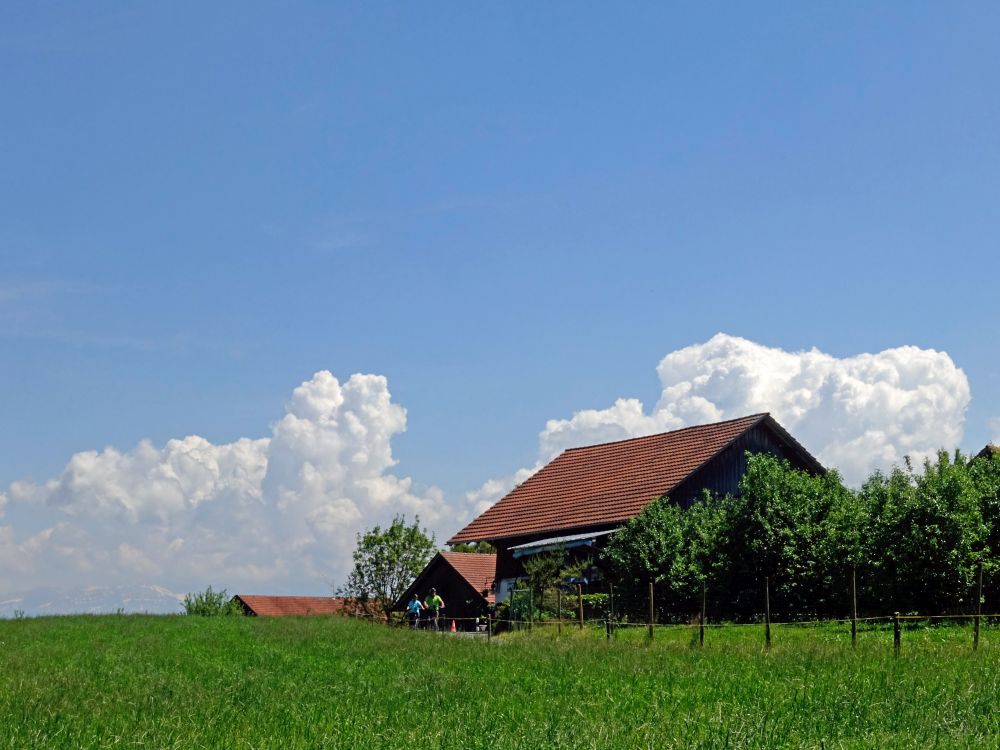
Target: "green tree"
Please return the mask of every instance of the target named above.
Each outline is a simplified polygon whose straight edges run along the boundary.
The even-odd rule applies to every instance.
[[[683,514],[683,552],[675,567],[675,575],[680,576],[673,588],[679,603],[686,612],[696,611],[700,606],[702,585],[707,589],[709,611],[718,611],[729,599],[730,581],[733,562],[730,553],[734,529],[743,507],[739,500],[728,495],[722,496],[715,495],[706,490],[699,501],[694,503]]]
[[[984,567],[984,598],[994,606],[1000,601],[1000,570],[998,570],[998,557],[1000,557],[1000,453],[994,451],[973,460],[969,466],[970,475],[976,487],[986,535],[982,554]]]
[[[540,605],[545,591],[558,585],[562,577],[567,555],[565,549],[561,547],[551,551],[533,555],[523,559],[523,566],[526,574],[528,586],[533,593],[537,595]]]
[[[222,616],[241,615],[242,611],[239,605],[228,595],[226,590],[214,591],[210,585],[204,592],[186,593],[183,602],[186,615],[207,616]]]
[[[953,457],[941,450],[935,461],[927,460],[918,472],[908,460],[903,468],[896,468],[887,476],[875,473],[862,489],[868,497],[874,518],[872,560],[877,572],[872,584],[874,596],[883,603],[884,608],[904,611],[937,612],[970,608],[978,563],[989,549],[990,533],[983,509],[989,513],[989,476],[972,469],[959,451]]]
[[[648,505],[614,534],[610,536],[602,554],[617,585],[619,609],[640,617],[644,614],[648,582],[653,582],[656,592],[658,609],[663,610],[675,602],[678,589],[684,586],[684,561],[685,535],[684,512],[666,497],[661,497]]]
[[[345,584],[336,592],[340,595],[355,599],[364,609],[381,612],[388,620],[395,603],[432,557],[436,548],[434,538],[419,526],[419,518],[415,518],[413,525],[407,525],[403,516],[396,516],[386,529],[376,526],[362,534],[357,534],[357,545],[353,555],[354,565]]]
[[[834,590],[834,580],[843,580],[843,561],[839,559],[841,552],[833,541],[831,519],[842,518],[836,536],[840,543],[849,545],[854,533],[852,524],[859,519],[850,512],[850,493],[835,470],[818,476],[793,468],[787,461],[768,454],[749,455],[747,469],[740,483],[740,502],[736,509],[739,516],[731,521],[734,537],[729,551],[740,607],[760,610],[760,593],[765,576],[771,579],[772,608],[789,613],[824,612],[843,608],[843,592]]]

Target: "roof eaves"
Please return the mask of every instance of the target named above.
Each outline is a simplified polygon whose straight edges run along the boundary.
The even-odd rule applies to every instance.
[[[812,463],[814,469],[817,473],[822,475],[827,473],[827,469],[786,430],[769,413],[765,415],[769,427],[773,430],[804,458],[807,463]]]

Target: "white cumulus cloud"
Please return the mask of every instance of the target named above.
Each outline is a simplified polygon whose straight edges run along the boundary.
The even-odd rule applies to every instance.
[[[73,454],[60,475],[43,482],[17,481],[0,490],[0,592],[43,587],[155,583],[183,591],[211,585],[260,592],[323,591],[328,580],[342,581],[348,570],[356,533],[400,513],[417,516],[443,540],[460,527],[468,513],[481,511],[565,448],[641,435],[768,410],[826,465],[840,469],[851,483],[860,481],[872,468],[892,466],[908,454],[916,458],[960,444],[970,389],[964,374],[945,353],[910,346],[840,358],[815,350],[791,352],[720,334],[705,342],[671,352],[658,365],[661,395],[651,409],[635,398],[621,398],[607,408],[578,411],[571,418],[549,420],[540,434],[537,464],[487,482],[467,496],[468,506],[451,508],[438,488],[421,489],[393,471],[392,439],[406,430],[406,411],[392,400],[385,377],[355,374],[344,382],[322,370],[294,390],[284,412],[265,435],[217,445],[195,435],[156,445],[146,440],[126,451],[110,448]]]
[[[269,436],[217,445],[193,435],[158,446],[144,440],[127,452],[111,448],[73,454],[61,475],[43,483],[17,481],[0,494],[0,512],[10,524],[0,527],[0,592],[58,584],[161,582],[185,590],[211,585],[258,590],[322,590],[328,580],[344,580],[357,532],[401,512],[442,533],[441,522],[451,518],[439,489],[415,490],[410,479],[393,475],[392,438],[406,430],[406,410],[392,402],[385,377],[355,374],[342,384],[329,372],[321,371],[295,389],[284,414],[272,427]],[[32,520],[30,532],[11,521],[15,511]]]
[[[570,419],[550,419],[539,436],[538,464],[513,475],[490,481],[466,497],[476,509],[484,508],[566,448],[633,437],[768,411],[826,466],[839,469],[850,483],[859,483],[872,469],[891,467],[908,455],[919,460],[941,447],[952,448],[960,444],[970,392],[967,378],[946,353],[910,346],[840,358],[815,350],[791,352],[720,333],[703,343],[692,345],[667,354],[656,367],[662,389],[657,403],[648,411],[637,398],[621,398],[608,408],[577,411]]]

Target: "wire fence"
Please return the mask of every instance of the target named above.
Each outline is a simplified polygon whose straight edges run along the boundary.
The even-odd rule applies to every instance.
[[[627,634],[634,640],[634,634],[644,631],[643,638],[650,641],[672,634],[686,634],[691,645],[705,646],[707,633],[725,630],[759,638],[765,649],[772,646],[775,630],[806,630],[810,628],[844,628],[838,635],[846,639],[849,634],[851,646],[857,646],[859,632],[892,633],[892,649],[898,655],[902,647],[903,633],[920,625],[927,627],[943,624],[963,623],[972,625],[972,633],[968,642],[973,650],[978,650],[984,625],[992,627],[995,632],[1000,632],[1000,613],[974,614],[897,614],[886,616],[847,617],[805,620],[782,620],[767,622],[714,622],[670,623],[623,621],[595,617],[525,620],[488,616],[480,617],[442,617],[438,628],[423,625],[417,629],[423,632],[479,638],[489,642],[500,640],[510,642],[510,638],[500,639],[504,635],[538,632],[558,637],[582,633],[591,637],[602,635],[608,640],[617,639],[620,634]],[[365,615],[351,615],[371,621],[375,618]]]
[[[891,631],[895,654],[900,653],[903,631],[922,624],[965,623],[972,625],[971,648],[978,651],[983,624],[1000,626],[1000,613],[982,613],[982,572],[980,568],[974,612],[931,614],[894,612],[890,615],[858,616],[853,576],[851,584],[851,615],[844,617],[772,617],[769,578],[764,579],[762,610],[751,622],[708,621],[706,590],[702,587],[701,610],[686,622],[665,622],[657,616],[657,602],[654,584],[650,581],[644,602],[616,600],[614,587],[610,586],[607,594],[600,594],[605,611],[595,616],[595,596],[589,595],[589,614],[582,587],[577,586],[575,592],[556,589],[554,594],[554,612],[546,610],[553,602],[546,599],[546,590],[541,591],[537,602],[532,591],[523,588],[511,592],[502,607],[485,615],[470,617],[453,617],[444,612],[439,617],[407,622],[407,626],[420,629],[482,637],[491,643],[495,636],[538,629],[560,635],[574,631],[602,632],[608,640],[617,638],[619,633],[634,633],[645,630],[648,640],[655,640],[657,632],[691,633],[697,640],[697,645],[704,646],[707,632],[729,629],[743,630],[751,628],[761,629],[765,648],[771,647],[775,629],[801,629],[821,627],[849,627],[851,646],[857,646],[859,629]],[[646,613],[646,618],[635,616],[639,612]]]

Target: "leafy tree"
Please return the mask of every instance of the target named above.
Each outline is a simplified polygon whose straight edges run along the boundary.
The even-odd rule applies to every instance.
[[[843,608],[841,602],[831,602],[835,566],[843,567],[841,552],[833,541],[831,519],[838,518],[837,539],[846,546],[853,537],[852,524],[857,520],[851,510],[850,491],[844,486],[838,473],[833,470],[818,476],[794,468],[786,461],[769,454],[748,455],[748,467],[740,483],[740,502],[737,507],[738,517],[731,520],[734,536],[729,552],[732,561],[738,608],[760,610],[760,593],[765,576],[771,579],[772,607],[780,611],[799,613]],[[837,599],[843,600],[843,594],[838,591]]]
[[[703,583],[710,594],[710,610],[728,615],[757,613],[761,610],[763,577],[772,577],[772,601],[783,610],[797,612],[822,608],[830,596],[834,571],[841,570],[845,550],[858,543],[864,533],[858,525],[865,516],[853,507],[854,498],[834,471],[818,478],[770,455],[750,455],[738,498],[705,494],[686,511],[664,498],[652,503],[610,538],[604,553],[615,578],[634,605],[645,601],[645,588],[651,580],[656,585],[657,607],[663,614],[688,614],[699,609]]]
[[[690,598],[690,569],[686,546],[688,529],[684,511],[664,496],[647,505],[641,512],[610,537],[603,552],[603,558],[608,563],[617,587],[619,610],[641,617],[645,612],[648,583],[653,582],[656,594],[656,607],[662,614],[676,609],[679,597]]]
[[[362,534],[357,534],[357,546],[353,554],[354,566],[346,582],[337,593],[354,599],[366,609],[380,611],[388,620],[393,606],[414,579],[426,565],[435,552],[435,540],[419,527],[419,518],[415,519],[413,524],[408,526],[403,516],[396,516],[386,529],[376,526]]]
[[[242,610],[238,604],[229,597],[226,590],[214,591],[210,585],[204,592],[186,593],[183,602],[186,615],[209,616],[222,616],[243,615]]]
[[[683,511],[664,496],[648,505],[614,534],[610,536],[603,552],[603,557],[610,565],[613,574],[620,586],[640,590],[650,581],[656,584],[672,580],[684,546],[683,525]]]
[[[709,611],[729,610],[731,598],[733,561],[730,551],[733,545],[734,533],[743,505],[740,500],[729,495],[719,496],[705,491],[700,499],[683,513],[683,554],[675,568],[681,577],[680,585],[674,585],[674,592],[682,611],[692,612],[700,609],[702,585],[707,589]]]
[[[903,468],[896,468],[888,477],[877,474],[870,478],[862,490],[869,496],[873,516],[879,520],[873,527],[874,548],[871,553],[877,573],[873,582],[873,593],[886,607],[906,611],[939,611],[969,608],[978,564],[988,547],[990,533],[984,514],[984,489],[988,488],[988,479],[971,471],[966,459],[958,452],[952,457],[942,450],[935,461],[926,460],[919,473],[908,460]]]
[[[531,591],[538,595],[540,602],[546,590],[558,585],[563,575],[563,571],[566,560],[566,550],[561,547],[552,551],[533,555],[524,559],[523,565],[527,578],[527,584]]]
[[[984,598],[995,605],[1000,599],[1000,570],[998,570],[998,556],[1000,556],[1000,452],[991,452],[986,456],[978,457],[970,463],[969,470],[971,478],[977,489],[982,516],[986,529],[986,537],[982,554],[984,565]]]

